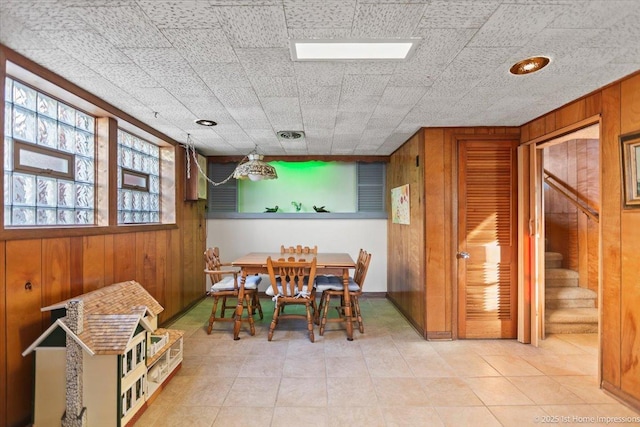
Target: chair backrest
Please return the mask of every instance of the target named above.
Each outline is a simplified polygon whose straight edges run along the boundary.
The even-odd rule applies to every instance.
[[[356,263],[356,266],[353,278],[356,283],[360,286],[360,291],[362,291],[363,286],[367,273],[371,258],[371,254],[364,250],[360,249],[359,257]]]
[[[222,280],[222,275],[218,273],[218,274],[213,272],[221,269],[221,264],[219,252],[219,247],[210,247],[204,252],[205,266],[205,270],[206,274],[211,278],[212,284],[214,284]]]
[[[276,261],[269,257],[267,259],[267,267],[274,295],[279,295],[287,297],[294,297],[303,291],[303,286],[308,286],[308,292],[312,288],[315,280],[317,258],[314,256],[310,262],[304,259],[297,260],[291,256],[287,259],[281,258]],[[280,283],[281,289],[277,288]]]
[[[281,246],[280,254],[312,254],[317,255],[317,245],[312,247],[299,245],[295,246],[284,247],[286,246],[282,245]]]

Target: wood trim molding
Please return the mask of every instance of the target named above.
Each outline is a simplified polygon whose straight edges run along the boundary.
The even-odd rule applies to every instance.
[[[539,144],[565,135],[586,127],[599,123],[602,117],[598,114],[579,121],[570,125],[556,130],[525,142],[521,142],[520,146],[521,145]]]
[[[628,405],[629,405],[637,410],[640,410],[640,400],[622,390],[622,389],[608,382],[603,380],[601,384],[602,389],[617,399],[622,401]]]
[[[341,156],[321,155],[315,156],[311,155],[299,156],[288,156],[264,156],[264,162],[277,161],[295,162],[316,161],[322,161],[329,162],[333,161],[346,162],[366,162],[364,163],[381,162],[388,163],[390,160],[390,156]],[[239,162],[243,160],[244,156],[208,156],[207,159],[209,163],[226,163]]]

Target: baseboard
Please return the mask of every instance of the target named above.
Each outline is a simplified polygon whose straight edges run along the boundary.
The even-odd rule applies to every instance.
[[[629,394],[612,384],[608,382],[603,380],[601,384],[603,390],[604,390],[610,395],[623,403],[639,413],[640,417],[640,399],[637,398]]]

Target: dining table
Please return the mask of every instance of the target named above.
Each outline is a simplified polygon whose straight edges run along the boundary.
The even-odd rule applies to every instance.
[[[241,269],[241,278],[238,299],[238,303],[235,314],[234,331],[234,340],[238,340],[241,327],[243,307],[242,303],[244,296],[244,284],[248,275],[257,274],[268,274],[267,265],[267,258],[271,257],[273,260],[294,258],[296,260],[304,259],[310,261],[316,256],[316,274],[330,274],[342,277],[344,286],[344,319],[346,326],[347,340],[352,341],[353,337],[352,311],[348,284],[349,282],[349,270],[355,268],[355,263],[352,257],[347,253],[294,253],[268,252],[252,252],[238,258],[230,264]],[[249,316],[250,332],[251,336],[255,334],[255,327],[252,316]]]

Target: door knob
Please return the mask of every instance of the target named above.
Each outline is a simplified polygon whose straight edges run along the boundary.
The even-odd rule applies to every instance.
[[[468,252],[462,251],[457,253],[457,258],[460,259],[468,259],[470,258],[470,254]]]

